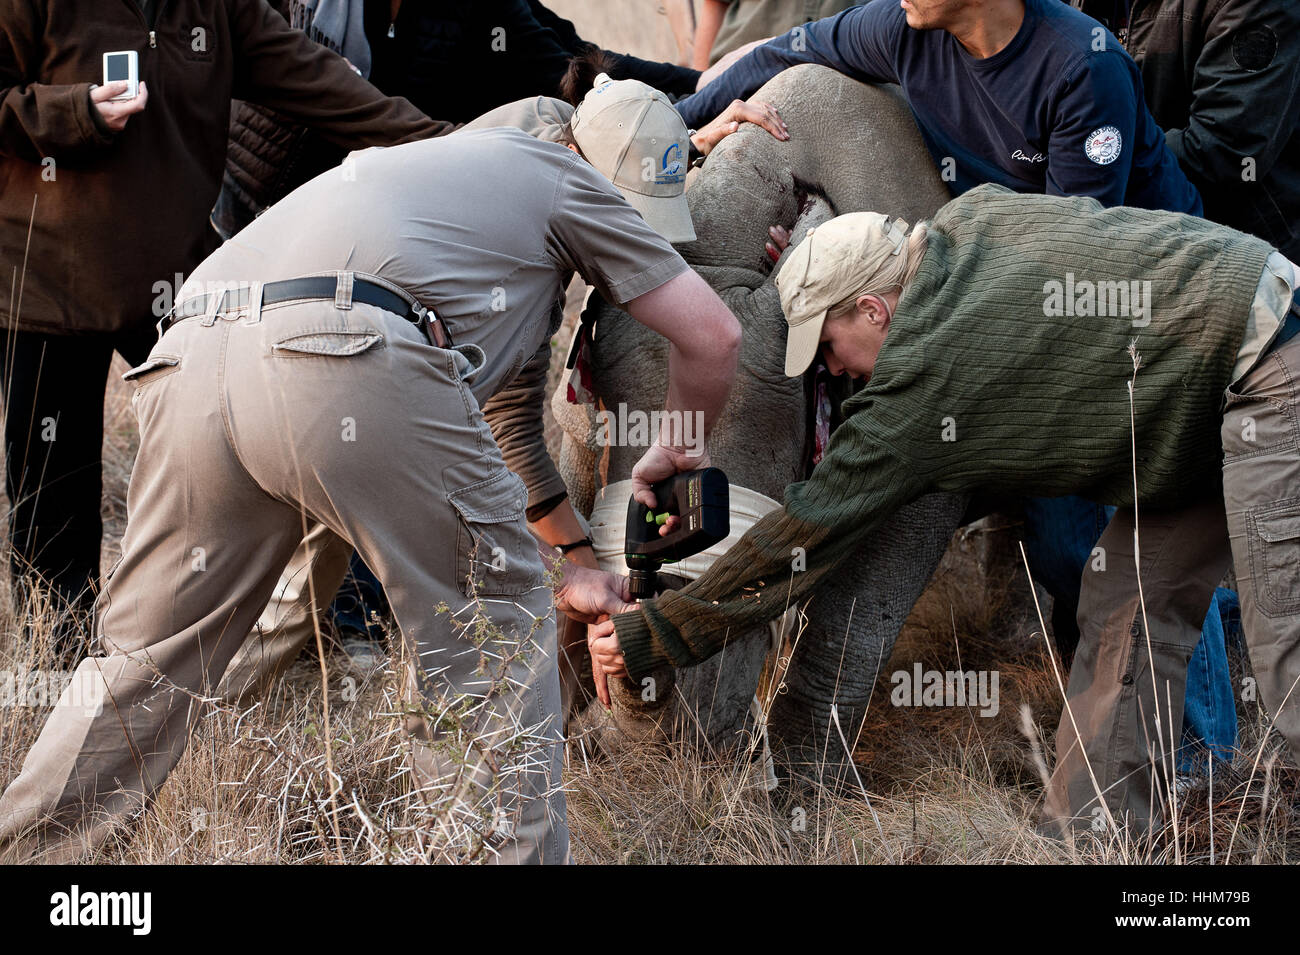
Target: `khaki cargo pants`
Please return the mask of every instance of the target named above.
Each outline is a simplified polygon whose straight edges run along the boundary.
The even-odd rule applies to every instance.
[[[1072,827],[1104,834],[1119,825],[1141,833],[1168,817],[1182,727],[1186,671],[1214,590],[1229,566],[1235,567],[1245,639],[1261,703],[1288,744],[1294,759],[1300,760],[1300,492],[1300,337],[1270,351],[1226,391],[1221,436],[1224,455],[1223,491],[1183,510],[1159,511],[1139,507],[1137,518],[1146,627],[1137,586],[1133,508],[1121,509],[1104,532],[1085,571],[1078,615],[1081,638],[1069,676],[1066,705],[1057,732],[1057,764],[1047,791],[1043,814],[1044,830],[1056,832]],[[1254,307],[1263,308],[1266,272]],[[1287,305],[1274,303],[1274,314],[1284,315]]]
[[[182,754],[199,714],[261,612],[307,528],[318,524],[360,552],[387,591],[410,658],[412,787],[432,859],[559,863],[568,860],[568,835],[560,776],[561,750],[553,600],[524,517],[526,488],[507,468],[466,382],[483,363],[476,345],[438,350],[403,318],[341,295],[339,302],[301,301],[190,318],[173,326],[132,376],[141,440],[129,488],[124,553],[101,594],[99,636],[107,655],[82,661],[72,686],[100,680],[105,694],[102,710],[58,705],[0,804],[0,859],[72,859],[102,842],[156,793]]]

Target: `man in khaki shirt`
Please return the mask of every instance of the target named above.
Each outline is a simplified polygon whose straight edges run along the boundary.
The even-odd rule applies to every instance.
[[[695,241],[695,234],[682,194],[685,188],[675,172],[645,180],[645,168],[628,161],[621,123],[635,127],[641,144],[632,156],[645,152],[660,172],[671,168],[688,132],[665,95],[636,80],[615,81],[598,74],[580,112],[564,100],[543,96],[522,99],[494,109],[462,127],[457,134],[506,127],[520,130],[537,139],[580,149],[596,169],[634,197],[662,237],[675,243]],[[216,693],[229,702],[246,702],[267,691],[316,635],[321,608],[329,605],[345,581],[353,552],[350,544],[319,523],[310,530],[286,567],[254,631],[228,668]],[[484,417],[500,446],[507,467],[525,480],[530,492],[526,516],[535,535],[564,545],[568,560],[594,570],[598,562],[546,448],[542,413],[551,354],[548,338],[510,382],[495,390],[483,407]],[[561,684],[566,714],[570,696],[578,691],[580,680],[574,664],[586,648],[586,626],[561,626]],[[717,129],[707,128],[695,134],[694,146],[708,152]],[[638,197],[645,188],[660,193],[650,206]]]
[[[616,175],[623,194],[575,152],[510,129],[493,129],[361,153],[289,195],[201,265],[147,362],[128,373],[141,432],[121,561],[106,581],[97,634],[107,655],[86,659],[73,677],[83,706],[57,706],[19,773],[0,799],[0,860],[74,858],[103,842],[156,792],[181,755],[202,708],[194,700],[219,681],[309,526],[319,523],[357,549],[388,592],[406,646],[415,808],[428,811],[428,853],[438,860],[563,862],[567,857],[553,607],[588,621],[627,608],[625,580],[571,565],[528,533],[526,502],[561,486],[553,467],[540,467],[525,481],[508,469],[482,408],[544,350],[558,323],[566,281],[573,270],[673,343],[665,422],[699,414],[710,431],[735,377],[740,327],[720,300],[637,211],[670,227],[688,213],[668,169],[645,180]],[[651,482],[703,463],[676,435],[661,433],[638,467],[639,496],[648,500]],[[622,159],[634,169],[655,167],[670,144],[644,140],[619,110],[591,111],[590,122],[625,129]],[[87,686],[112,703],[85,706]]]

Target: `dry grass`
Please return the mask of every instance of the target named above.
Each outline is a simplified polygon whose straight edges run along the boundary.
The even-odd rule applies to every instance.
[[[906,862],[916,863],[1292,862],[1300,855],[1299,773],[1291,766],[1255,703],[1239,704],[1242,750],[1229,771],[1181,796],[1178,822],[1141,846],[1121,834],[1067,844],[1040,836],[1034,828],[1061,703],[1036,620],[1012,569],[998,571],[1005,585],[993,589],[959,548],[954,548],[907,624],[886,674],[919,661],[929,670],[996,670],[1000,675],[1000,712],[988,719],[965,707],[913,708],[890,706],[888,682],[877,688],[855,753],[864,791],[763,789],[757,763],[709,762],[670,743],[599,762],[573,755],[565,778],[575,861],[591,863],[697,862],[738,863]],[[397,684],[390,673],[367,680],[347,671],[346,656],[330,648],[324,688],[317,659],[307,654],[270,697],[243,711],[211,705],[187,754],[128,840],[101,850],[94,862],[413,862],[423,857],[421,827],[407,806],[406,741],[398,719]],[[135,428],[124,388],[112,386],[106,421],[105,562],[112,562],[124,522],[124,497]],[[0,673],[49,669],[49,613],[20,614],[0,592]],[[42,706],[0,707],[0,785],[12,779],[49,710]],[[331,716],[333,786],[321,731],[326,693]],[[1235,677],[1248,665],[1230,648]]]

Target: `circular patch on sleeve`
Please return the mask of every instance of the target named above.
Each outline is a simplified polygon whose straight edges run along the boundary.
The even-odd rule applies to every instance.
[[[1107,165],[1114,162],[1120,155],[1122,148],[1122,137],[1119,129],[1112,125],[1108,125],[1099,128],[1091,133],[1085,140],[1085,153],[1090,160],[1100,165]]]
[[[1257,72],[1266,68],[1272,63],[1278,48],[1278,39],[1269,27],[1261,25],[1240,29],[1233,35],[1232,50],[1234,60],[1241,68],[1250,72]]]

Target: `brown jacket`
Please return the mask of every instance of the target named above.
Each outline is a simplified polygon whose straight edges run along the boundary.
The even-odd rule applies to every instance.
[[[217,196],[225,160],[232,97],[270,106],[348,148],[397,143],[442,134],[453,127],[427,118],[404,99],[385,98],[338,57],[293,28],[263,0],[162,0],[152,31],[135,0],[0,0],[0,309],[6,327],[53,333],[110,333],[156,321],[167,308],[178,283],[216,244],[207,217]],[[103,52],[138,50],[140,79],[148,84],[148,104],[115,135],[98,123],[89,99],[90,83],[101,81]]]

